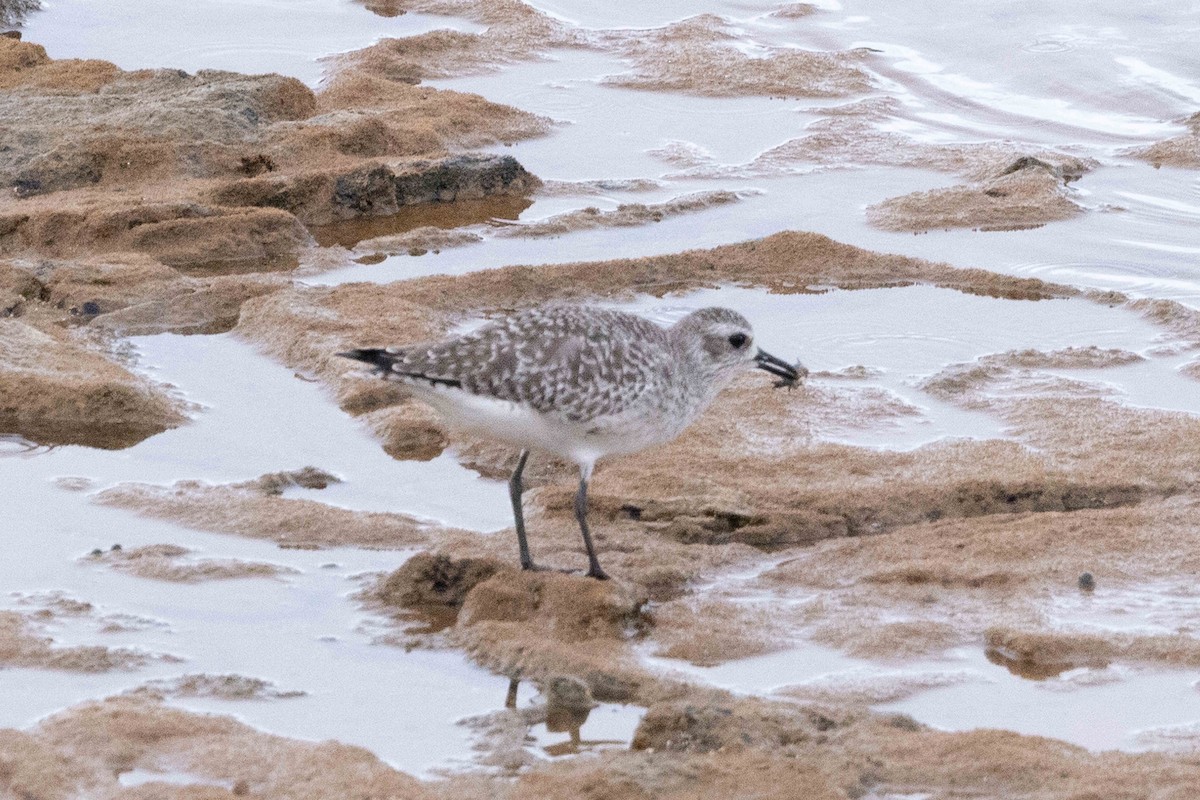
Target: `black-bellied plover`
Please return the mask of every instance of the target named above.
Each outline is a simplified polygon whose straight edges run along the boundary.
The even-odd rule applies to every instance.
[[[522,509],[522,474],[531,448],[545,451],[578,464],[581,473],[574,508],[589,560],[589,577],[607,578],[598,561],[587,521],[587,488],[596,460],[607,455],[631,453],[676,438],[739,372],[754,366],[780,377],[778,385],[793,386],[803,370],[754,347],[752,327],[740,313],[719,307],[694,311],[667,329],[641,317],[621,311],[563,304],[533,309],[493,322],[473,332],[439,342],[384,349],[358,349],[338,354],[373,365],[384,377],[405,383],[417,398],[435,407],[452,427],[512,444],[522,449],[509,484],[522,568],[535,569],[528,547]]]

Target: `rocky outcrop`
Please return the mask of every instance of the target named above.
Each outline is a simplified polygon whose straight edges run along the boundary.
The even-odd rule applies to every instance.
[[[144,380],[74,342],[65,335],[56,338],[17,319],[0,319],[0,431],[13,432],[44,444],[80,444],[113,449],[127,447],[151,435],[181,424],[185,419],[174,403]]]
[[[378,216],[398,213],[401,207],[421,203],[472,200],[498,195],[523,195],[529,193],[541,183],[510,156],[463,155],[434,160],[416,160],[394,165],[371,163],[346,171],[332,170],[285,176],[267,175],[230,182],[211,191],[207,198],[216,205],[265,207],[287,210],[307,225],[320,225],[365,216]]]
[[[392,214],[409,204],[528,194],[540,183],[509,156],[447,155],[448,150],[517,140],[545,132],[549,121],[467,94],[401,85],[352,72],[340,73],[319,96],[297,80],[276,75],[247,75],[203,69],[195,74],[166,69],[126,72],[104,61],[51,60],[40,45],[0,37],[0,119],[4,119],[4,145],[0,153],[0,223],[0,254],[60,258],[115,252],[145,253],[172,267],[265,271],[296,267],[298,255],[314,244],[304,226]]]

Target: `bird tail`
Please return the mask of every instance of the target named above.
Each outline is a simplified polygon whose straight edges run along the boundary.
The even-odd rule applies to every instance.
[[[364,362],[384,372],[388,372],[397,359],[399,354],[379,348],[367,348],[363,349],[356,349],[335,353],[339,356]]]
[[[462,382],[457,378],[427,373],[415,370],[396,370],[395,365],[404,359],[404,353],[400,351],[375,348],[364,348],[335,353],[339,356],[361,361],[374,367],[384,377],[412,381],[428,382],[432,386],[447,386],[462,389]]]

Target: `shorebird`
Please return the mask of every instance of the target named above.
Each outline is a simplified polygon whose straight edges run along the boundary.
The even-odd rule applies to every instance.
[[[792,387],[807,371],[756,348],[750,323],[736,311],[714,307],[693,311],[668,329],[623,311],[564,304],[534,308],[490,323],[473,332],[437,342],[382,349],[356,349],[337,354],[371,364],[384,378],[404,383],[416,397],[434,407],[453,428],[512,444],[521,449],[509,486],[522,569],[536,569],[528,547],[522,508],[522,473],[532,448],[548,452],[578,465],[581,474],[573,508],[587,552],[590,578],[608,579],[597,558],[587,520],[587,489],[597,459],[608,455],[627,454],[673,440],[704,411],[723,387],[742,371],[756,367],[779,377],[775,385]]]

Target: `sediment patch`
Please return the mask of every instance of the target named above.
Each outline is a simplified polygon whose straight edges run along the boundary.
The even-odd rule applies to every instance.
[[[176,661],[174,657],[153,654],[142,651],[93,645],[56,646],[52,638],[38,630],[38,622],[30,615],[9,611],[0,611],[0,664],[10,667],[56,670],[71,672],[94,673],[137,669],[153,661]]]
[[[1187,133],[1143,147],[1127,150],[1126,154],[1146,161],[1157,167],[1163,166],[1185,168],[1200,168],[1200,111],[1183,121],[1187,128]]]
[[[123,71],[105,61],[51,61],[39,45],[4,38],[0,43],[0,111],[11,105],[13,144],[0,159],[0,183],[13,187],[13,193],[0,201],[0,254],[33,254],[62,258],[106,252],[141,252],[173,266],[210,269],[213,264],[242,265],[251,270],[290,268],[312,242],[303,225],[395,212],[396,205],[530,191],[537,182],[509,157],[446,157],[446,151],[539,135],[547,130],[546,120],[466,94],[398,85],[346,69],[319,96],[294,79],[273,75],[249,76],[208,70],[192,75],[176,70]]]
[[[278,476],[274,474],[252,481],[234,484],[215,485],[197,481],[181,481],[167,487],[132,483],[118,485],[97,494],[93,500],[103,505],[127,509],[146,516],[167,519],[182,525],[198,529],[273,540],[285,547],[319,548],[350,545],[370,548],[397,549],[425,542],[431,527],[405,514],[357,512],[306,499],[282,497],[278,489]],[[170,574],[174,569],[167,564],[163,571]],[[130,564],[129,559],[121,558],[121,564]]]
[[[1061,169],[1039,159],[1025,157],[1011,164],[1003,171],[971,185],[929,190],[886,200],[867,209],[867,218],[870,223],[885,230],[919,232],[938,229],[969,228],[985,231],[1020,230],[1074,217],[1084,213],[1084,208],[1072,197]]]
[[[293,569],[282,565],[229,559],[187,559],[192,551],[177,545],[159,544],[127,549],[114,549],[107,551],[96,551],[83,560],[90,563],[101,563],[122,572],[144,578],[180,583],[189,583],[262,577],[273,578],[295,573]]]
[[[0,428],[44,444],[81,444],[109,449],[121,449],[186,421],[179,404],[146,380],[84,347],[65,330],[48,333],[17,319],[0,319]]]

